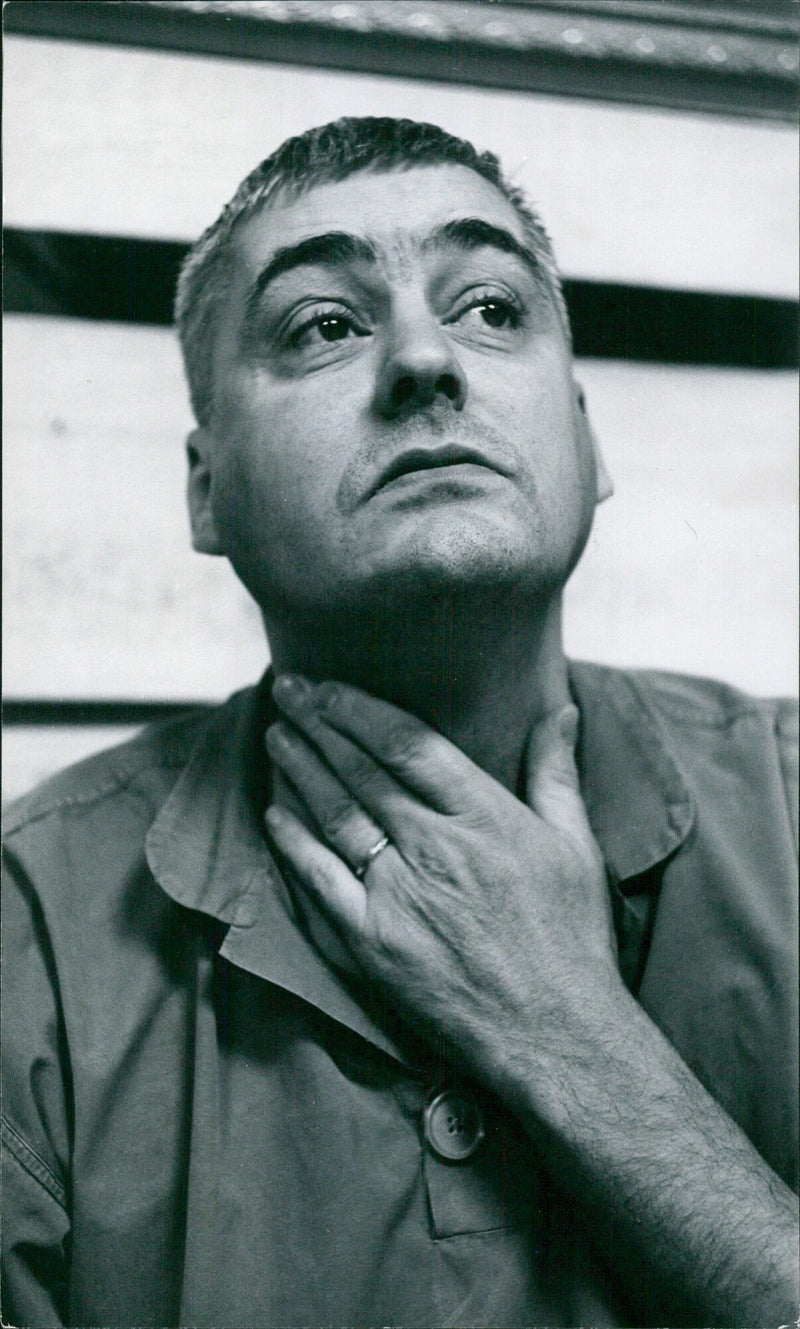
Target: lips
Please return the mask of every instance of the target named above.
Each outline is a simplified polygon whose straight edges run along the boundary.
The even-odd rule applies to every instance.
[[[462,465],[477,465],[505,476],[509,474],[509,470],[479,451],[465,447],[452,445],[436,448],[415,448],[407,450],[392,460],[382,473],[370,491],[370,496],[405,475],[431,470]]]

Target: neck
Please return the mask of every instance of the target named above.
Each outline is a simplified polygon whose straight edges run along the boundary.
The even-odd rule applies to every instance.
[[[327,678],[348,682],[396,704],[443,733],[476,763],[514,792],[518,791],[524,750],[532,725],[545,713],[569,701],[566,665],[561,644],[560,600],[541,606],[517,603],[513,589],[476,604],[475,597],[450,594],[427,598],[424,605],[392,606],[391,612],[338,613],[335,622],[316,619],[308,625],[268,619],[267,628],[276,672],[297,672],[317,681]]]

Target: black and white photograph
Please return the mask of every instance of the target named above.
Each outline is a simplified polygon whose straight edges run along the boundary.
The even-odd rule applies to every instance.
[[[4,13],[2,1205],[2,1326],[20,1329],[790,1329],[800,1312],[798,1193],[798,0],[7,0]]]

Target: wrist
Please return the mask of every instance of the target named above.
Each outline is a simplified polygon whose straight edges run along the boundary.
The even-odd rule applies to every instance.
[[[736,1326],[787,1323],[796,1297],[797,1214],[795,1197],[770,1169],[738,1127],[703,1088],[669,1042],[620,983],[597,987],[591,1002],[564,1008],[562,1036],[534,1029],[509,1059],[501,1094],[534,1141],[543,1163],[561,1186],[596,1218],[599,1247],[629,1264],[637,1291],[658,1318],[664,1305],[679,1306],[680,1323],[710,1323]]]
[[[585,1134],[597,1128],[597,1108],[602,1101],[616,1117],[621,1097],[630,1095],[630,1077],[620,1050],[630,1042],[632,1030],[639,1020],[651,1023],[625,987],[614,962],[598,957],[584,960],[580,970],[571,972],[559,990],[549,987],[550,1000],[525,1013],[525,1019],[506,1023],[501,1042],[495,1044],[489,1075],[493,1088],[540,1144],[550,1138],[558,1142],[559,1156],[570,1141],[580,1152]]]

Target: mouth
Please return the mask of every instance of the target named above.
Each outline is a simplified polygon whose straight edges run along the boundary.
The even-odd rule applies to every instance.
[[[386,467],[370,490],[368,497],[403,477],[424,472],[463,467],[479,467],[507,477],[510,471],[476,450],[460,446],[451,445],[437,448],[416,448],[408,450],[397,457]]]

